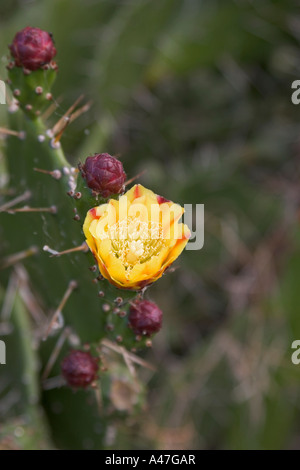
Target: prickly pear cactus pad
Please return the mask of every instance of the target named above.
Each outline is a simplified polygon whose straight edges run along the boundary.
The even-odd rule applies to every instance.
[[[152,346],[152,340],[162,327],[163,313],[151,296],[151,285],[159,280],[184,249],[190,237],[190,229],[180,221],[184,208],[153,192],[127,176],[121,160],[107,153],[105,149],[94,149],[90,155],[83,155],[74,167],[69,163],[63,150],[65,132],[72,128],[72,122],[89,112],[90,104],[79,97],[54,124],[49,124],[58,104],[52,93],[52,85],[57,78],[58,66],[54,59],[62,44],[55,44],[52,35],[38,28],[27,27],[17,33],[9,46],[9,58],[7,62],[7,83],[11,91],[8,97],[9,126],[0,128],[5,156],[2,169],[0,209],[1,231],[0,265],[1,299],[0,337],[5,339],[7,366],[0,369],[0,394],[7,399],[0,402],[5,420],[0,429],[0,448],[30,449],[39,448],[91,448],[100,449],[113,446],[119,423],[128,422],[146,409],[146,382],[154,370],[154,365],[141,358],[143,349]]]

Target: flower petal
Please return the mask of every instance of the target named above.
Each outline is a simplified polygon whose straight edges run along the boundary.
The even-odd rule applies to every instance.
[[[165,199],[140,185],[135,185],[126,193],[117,200],[111,199],[108,203],[92,209],[87,214],[83,228],[87,243],[97,260],[101,274],[113,284],[121,288],[138,290],[160,278],[169,265],[173,263],[180,254],[186,245],[190,236],[190,231],[186,225],[177,223],[185,210],[181,206]],[[113,242],[113,238],[121,226],[112,227],[125,219],[125,229],[128,223],[128,231],[123,232],[124,224],[122,226],[122,232],[125,238],[121,238],[121,243]],[[152,222],[148,229],[143,231],[139,227],[146,227],[139,222]],[[161,223],[163,239],[160,238],[161,234],[155,224]],[[150,257],[145,262],[145,254]]]

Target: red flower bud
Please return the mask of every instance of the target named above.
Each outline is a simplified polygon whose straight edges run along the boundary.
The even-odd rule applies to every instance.
[[[161,328],[162,324],[162,312],[155,303],[145,300],[137,300],[131,305],[129,315],[129,325],[133,330],[135,334],[149,336],[153,334],[158,332]]]
[[[56,49],[53,42],[52,37],[49,33],[38,28],[27,27],[16,34],[12,43],[9,48],[14,59],[16,66],[25,68],[31,71],[39,69],[42,66],[50,62],[56,54]]]
[[[88,187],[105,198],[107,198],[114,194],[118,194],[123,192],[125,187],[124,185],[126,177],[122,163],[117,159],[106,153],[96,154],[93,156],[87,157],[85,164],[79,167],[82,175],[85,179]]]
[[[99,359],[93,356],[88,352],[77,350],[72,350],[63,360],[61,366],[62,374],[65,379],[70,386],[76,388],[84,388],[91,384],[95,380],[98,369],[98,365]]]

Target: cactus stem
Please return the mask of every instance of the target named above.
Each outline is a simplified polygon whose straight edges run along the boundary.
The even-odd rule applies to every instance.
[[[52,330],[54,325],[57,321],[59,317],[62,313],[62,311],[65,305],[71,294],[78,286],[77,282],[73,280],[71,280],[65,293],[58,307],[54,313],[52,317],[44,335],[43,338],[44,342],[47,339]]]
[[[61,334],[58,339],[50,356],[44,370],[42,374],[42,381],[44,381],[48,378],[51,371],[63,346],[65,341],[68,337],[70,335],[71,331],[69,327],[66,327]]]
[[[57,151],[55,152],[51,152],[51,157],[52,161],[55,165],[56,166],[68,167],[70,166],[66,159],[64,154],[61,149],[60,143],[59,142],[55,145],[53,147],[53,140],[54,136],[51,129],[46,129],[46,128],[41,118],[34,120],[34,126],[38,135],[45,135],[50,139],[50,147],[55,149]]]
[[[0,128],[0,134],[5,135],[3,136],[8,136],[10,135],[15,136],[22,140],[25,138],[25,133],[22,131],[17,131],[1,127]]]
[[[49,257],[57,257],[62,255],[67,254],[74,252],[78,252],[81,251],[85,253],[89,250],[87,245],[86,242],[84,242],[80,245],[75,247],[59,252],[55,250],[50,248],[48,245],[44,245],[43,250],[43,251],[48,252],[52,255]]]
[[[25,206],[21,208],[14,209],[10,209],[2,210],[2,212],[6,212],[12,214],[22,212],[20,213],[27,212],[48,212],[52,214],[56,214],[57,212],[57,207],[53,205],[54,206],[39,208],[34,208],[27,206]]]
[[[10,201],[0,206],[0,212],[4,212],[11,208],[17,204],[24,201],[29,199],[31,196],[31,192],[28,190],[23,193],[23,194],[16,197]]]
[[[57,169],[52,171],[37,168],[33,168],[33,170],[41,173],[48,174],[54,178],[54,179],[59,180],[62,176],[62,175],[61,171]]]
[[[24,259],[29,257],[37,253],[39,249],[35,246],[33,246],[29,248],[20,252],[7,256],[7,257],[0,261],[0,269],[4,269],[13,265]]]

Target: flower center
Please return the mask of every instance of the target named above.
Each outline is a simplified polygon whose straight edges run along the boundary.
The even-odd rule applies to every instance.
[[[156,256],[161,250],[164,244],[162,225],[156,222],[143,222],[137,217],[129,217],[122,220],[113,225],[108,227],[108,236],[111,241],[112,251],[116,257],[120,259],[127,270],[130,270],[136,263],[144,263],[149,260],[152,256]]]

